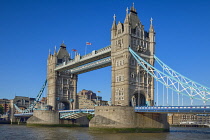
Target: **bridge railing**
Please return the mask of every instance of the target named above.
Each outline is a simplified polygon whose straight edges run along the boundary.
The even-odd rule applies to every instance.
[[[148,107],[135,107],[135,112],[156,112],[171,113],[210,113],[210,106],[150,106]]]

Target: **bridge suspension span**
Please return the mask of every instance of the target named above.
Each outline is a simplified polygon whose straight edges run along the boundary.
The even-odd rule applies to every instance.
[[[28,108],[23,110],[21,109],[15,104],[14,105],[17,111],[23,113],[29,113],[33,111],[35,106],[36,106],[37,103],[40,99],[45,88],[47,84],[47,80],[46,79],[43,85],[36,98],[35,97],[35,101],[31,104],[30,105]]]
[[[171,89],[173,94],[173,92],[177,93],[178,95],[178,104],[180,103],[179,98],[180,94],[183,95],[187,96],[190,100],[191,102],[191,106],[193,103],[193,99],[195,99],[203,101],[204,104],[210,100],[210,88],[209,88],[198,83],[193,81],[177,72],[171,68],[161,61],[158,57],[154,55],[154,58],[155,60],[162,70],[160,70],[153,66],[142,58],[135,52],[129,47],[129,50],[132,55],[140,66],[151,76],[157,81],[156,87],[157,89],[157,97],[158,95],[158,82],[164,85],[166,89],[167,90],[162,93],[166,92],[167,104],[168,106],[168,90]],[[164,94],[162,97],[164,101]],[[172,100],[172,107],[173,105],[173,99]],[[170,96],[173,98],[173,95]]]

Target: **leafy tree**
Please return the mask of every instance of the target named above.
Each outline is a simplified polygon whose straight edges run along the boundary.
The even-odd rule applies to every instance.
[[[88,120],[90,121],[94,116],[93,114],[88,114],[90,115],[87,115]]]
[[[0,114],[3,114],[4,112],[4,110],[2,105],[0,105]]]

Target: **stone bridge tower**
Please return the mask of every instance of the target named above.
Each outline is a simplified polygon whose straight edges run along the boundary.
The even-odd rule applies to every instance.
[[[116,17],[114,14],[114,19],[111,30],[111,47],[112,69],[112,104],[120,106],[134,106],[138,105],[143,106],[147,105],[150,106],[154,105],[154,79],[150,75],[146,73],[143,68],[139,66],[133,57],[130,53],[128,49],[130,47],[136,52],[143,58],[152,65],[154,65],[155,38],[155,34],[151,19],[150,27],[149,31],[144,31],[144,27],[138,17],[137,12],[133,5],[130,10],[126,9],[126,15],[124,23],[119,22],[116,25]]]
[[[70,74],[70,72],[69,71],[65,71],[59,72],[54,70],[56,66],[56,65],[63,64],[67,63],[70,59],[70,56],[66,49],[66,47],[64,43],[62,43],[57,53],[55,49],[53,56],[52,54],[49,54],[47,64],[47,73],[48,89],[47,104],[53,107],[53,110],[62,109],[74,109],[77,107],[76,100],[77,82],[77,78],[78,78],[76,74]]]

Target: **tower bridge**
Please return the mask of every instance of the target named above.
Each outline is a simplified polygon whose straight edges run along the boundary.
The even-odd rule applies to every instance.
[[[156,91],[156,96],[161,98],[169,104],[168,100],[169,96],[169,90],[172,91],[171,96],[173,100],[174,92],[178,94],[178,105],[179,103],[180,95],[185,95],[190,98],[192,106],[194,99],[202,100],[205,104],[210,98],[210,89],[191,80],[174,71],[155,56],[155,32],[151,18],[150,22],[150,26],[148,30],[145,30],[143,25],[138,17],[137,12],[133,5],[130,10],[126,10],[125,19],[123,23],[119,22],[117,23],[115,14],[111,29],[111,45],[103,48],[99,50],[95,50],[88,54],[83,56],[76,54],[74,59],[69,54],[64,43],[61,44],[58,51],[54,50],[54,54],[49,54],[47,61],[47,79],[48,83],[47,87],[47,104],[52,107],[52,111],[34,111],[34,116],[29,119],[28,123],[34,123],[46,121],[46,123],[57,124],[59,119],[58,115],[60,112],[62,118],[68,118],[68,114],[73,115],[79,113],[83,116],[85,112],[78,111],[79,105],[76,97],[77,91],[77,86],[78,74],[94,70],[108,66],[111,66],[112,75],[111,84],[112,89],[111,106],[99,106],[90,111],[95,113],[95,117],[90,122],[90,127],[117,128],[159,128],[167,130],[169,126],[167,122],[167,111],[164,112],[165,108],[151,108],[156,105],[157,105],[154,98],[155,94],[155,82],[160,83],[164,86],[163,91],[167,93],[160,96]],[[64,104],[67,111],[58,112],[58,108],[59,104]],[[154,67],[155,60],[164,70],[161,71]],[[181,108],[173,108],[171,107],[168,112],[181,110]],[[205,111],[209,112],[209,108],[199,108],[198,111]],[[158,84],[156,84],[156,88],[158,91]],[[198,108],[194,108],[190,110],[195,110]],[[172,106],[174,104],[172,99]]]

